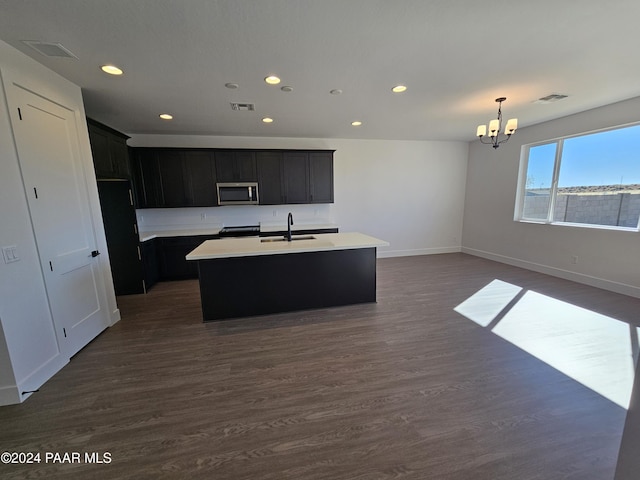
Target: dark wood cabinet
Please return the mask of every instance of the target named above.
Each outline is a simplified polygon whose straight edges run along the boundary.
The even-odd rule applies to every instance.
[[[141,255],[135,209],[131,199],[131,191],[130,182],[125,179],[101,179],[97,182],[102,214],[115,294],[120,295],[143,293],[145,289],[143,281],[143,267]]]
[[[333,151],[284,151],[280,152],[257,152],[259,180],[260,204],[298,204],[321,203],[333,203],[334,199],[333,188]]]
[[[140,245],[143,265],[145,293],[159,281],[159,272],[157,240],[158,239],[154,238],[140,243]]]
[[[87,119],[87,123],[94,165],[96,178],[100,179],[111,178],[129,179],[131,175],[129,163],[129,156],[126,141],[129,137],[91,119]]]
[[[285,203],[282,178],[283,172],[283,152],[269,152],[256,152],[256,157],[258,173],[259,193],[259,203],[265,205],[276,205]]]
[[[217,206],[216,182],[258,182],[259,202],[264,205],[324,203],[333,203],[333,151],[256,150],[196,149],[166,148],[134,148],[132,157],[134,182],[138,208],[170,207],[196,207]]]
[[[216,235],[199,235],[195,236],[164,237],[158,239],[158,253],[160,280],[174,280],[198,278],[197,262],[188,261],[185,259],[186,255],[206,240],[220,238]]]
[[[234,150],[232,151],[215,151],[215,165],[218,182],[253,182],[257,181],[257,172],[255,152],[251,151]]]
[[[217,200],[215,194],[216,172],[213,152],[206,150],[136,148],[134,155],[134,177],[136,188],[137,208],[209,206],[217,206]]]
[[[304,152],[285,152],[283,155],[283,169],[284,201],[285,204],[300,204],[309,203],[309,176],[308,153]]]
[[[201,235],[166,237],[162,237],[147,241],[142,243],[143,248],[142,252],[145,271],[145,280],[147,284],[147,289],[156,282],[149,284],[151,278],[158,280],[177,280],[198,278],[197,262],[185,260],[186,255],[207,240],[219,239],[220,235]],[[295,235],[309,235],[327,233],[338,233],[338,228],[328,228],[324,229],[314,229],[296,230]],[[285,235],[287,231],[273,231],[275,232],[260,233],[260,237],[281,236]],[[155,250],[152,254],[150,248]],[[153,264],[154,259],[157,263]]]
[[[160,178],[160,201],[158,206],[163,207],[181,207],[187,205],[187,184],[182,152],[173,150],[158,150],[156,153]]]
[[[309,152],[309,203],[334,203],[334,189],[333,156],[333,152]]]
[[[135,190],[136,206],[139,208],[151,208],[161,206],[162,200],[160,171],[155,149],[137,148],[134,149],[133,164],[133,175]]]
[[[214,152],[203,150],[193,151],[189,150],[184,152],[183,163],[186,175],[187,183],[187,206],[213,206],[217,205],[216,190],[215,186],[217,179]]]

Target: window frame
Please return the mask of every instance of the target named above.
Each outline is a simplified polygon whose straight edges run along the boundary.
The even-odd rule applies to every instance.
[[[572,227],[633,232],[640,232],[640,217],[635,227],[628,227],[613,225],[592,224],[558,221],[553,219],[557,197],[558,185],[561,168],[564,140],[587,136],[610,131],[639,126],[640,122],[635,122],[627,124],[574,134],[522,145],[514,214],[514,221],[524,223]],[[550,198],[546,218],[525,218],[524,213],[527,177],[530,151],[533,147],[555,144],[556,148],[551,184],[549,191]]]

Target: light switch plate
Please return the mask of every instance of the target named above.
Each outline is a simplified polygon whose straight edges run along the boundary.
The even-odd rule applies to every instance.
[[[17,253],[17,248],[14,244],[13,246],[7,246],[2,248],[2,252],[4,261],[7,264],[19,261],[20,259]]]

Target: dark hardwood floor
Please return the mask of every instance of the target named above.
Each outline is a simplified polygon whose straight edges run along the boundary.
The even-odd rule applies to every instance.
[[[43,455],[40,465],[0,465],[0,478],[94,479],[373,480],[398,479],[505,480],[613,480],[627,410],[460,314],[454,308],[496,279],[631,325],[637,324],[640,300],[462,254],[378,259],[378,303],[202,324],[197,280],[158,283],[148,294],[118,298],[123,320],[99,336],[24,404],[0,408],[0,451],[39,452]],[[109,464],[45,464],[45,452],[110,453]]]

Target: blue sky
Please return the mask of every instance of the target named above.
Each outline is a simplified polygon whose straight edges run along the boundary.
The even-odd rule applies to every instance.
[[[565,139],[559,182],[559,187],[628,184],[640,184],[640,124],[636,126]],[[528,171],[528,188],[548,188],[551,184],[555,154],[555,144],[548,144],[530,148]]]

